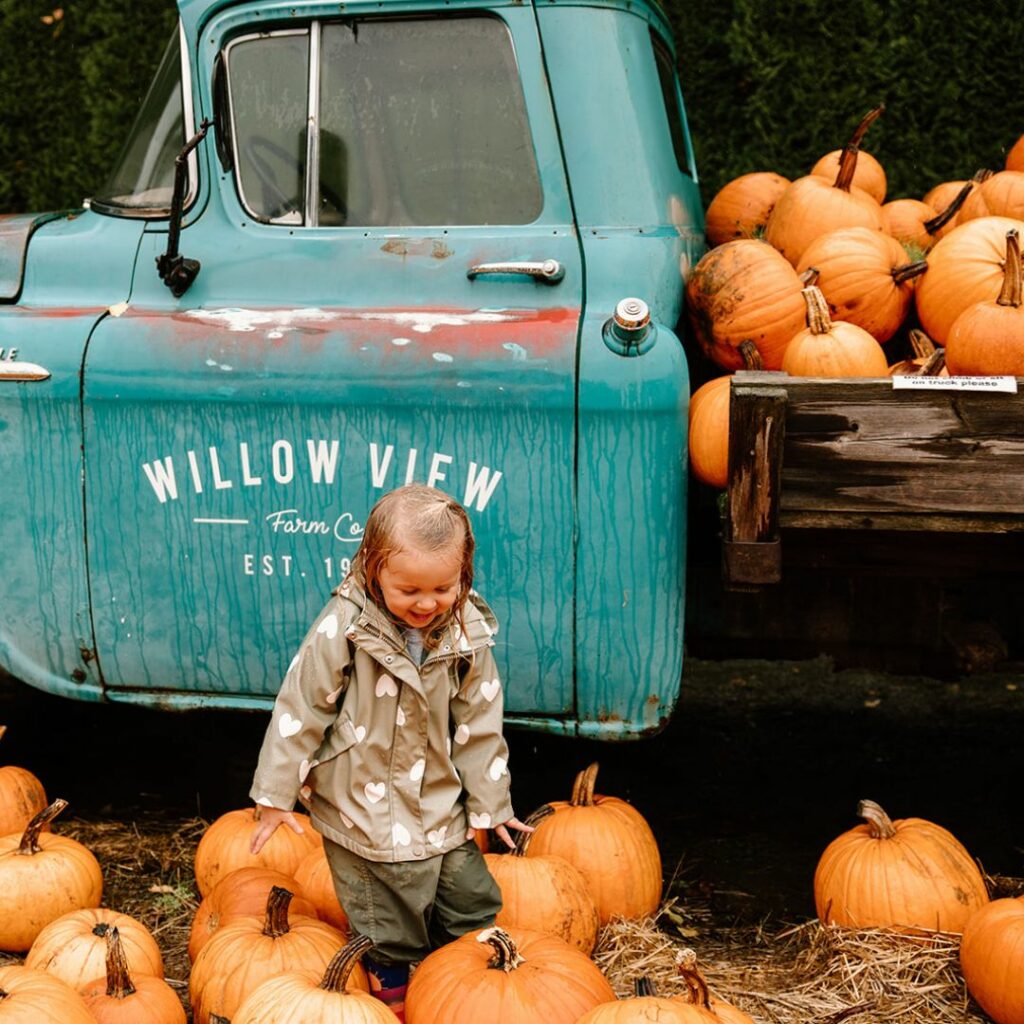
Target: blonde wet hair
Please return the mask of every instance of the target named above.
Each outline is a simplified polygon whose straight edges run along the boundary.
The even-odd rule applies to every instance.
[[[460,569],[457,596],[453,605],[424,637],[424,646],[432,649],[436,647],[442,634],[453,622],[464,628],[463,613],[473,582],[473,562],[475,542],[468,514],[461,504],[442,491],[419,484],[410,484],[385,493],[373,507],[366,521],[361,544],[352,562],[350,575],[383,610],[387,611],[379,581],[380,571],[394,554],[401,552],[438,552],[461,547]]]

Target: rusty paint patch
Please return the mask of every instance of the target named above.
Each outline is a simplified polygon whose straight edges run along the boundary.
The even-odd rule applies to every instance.
[[[405,256],[409,254],[408,244],[406,240],[402,239],[391,239],[380,247],[382,252],[394,255]]]
[[[434,241],[431,253],[432,258],[441,260],[448,258],[454,254],[453,250],[442,241]]]
[[[454,254],[453,250],[443,241],[439,239],[419,238],[393,238],[382,244],[379,250],[387,254],[405,257],[428,257],[436,259],[446,259]]]

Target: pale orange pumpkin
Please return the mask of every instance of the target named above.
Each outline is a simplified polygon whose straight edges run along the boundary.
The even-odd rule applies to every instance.
[[[431,953],[417,968],[410,982],[405,1003],[406,1024],[478,1024],[487,1020],[510,1024],[575,1024],[583,1014],[598,1005],[616,1000],[615,994],[605,977],[587,956],[555,936],[520,930],[505,931],[496,927],[467,934]]]
[[[190,960],[194,961],[205,944],[224,924],[240,916],[263,916],[271,889],[276,886],[293,890],[294,896],[288,907],[288,916],[320,917],[317,906],[306,894],[305,888],[299,881],[279,872],[264,868],[251,867],[234,870],[225,875],[202,900],[192,922],[188,949]],[[311,851],[309,856],[315,856],[318,851]]]
[[[1024,134],[1013,144],[1006,157],[1005,166],[1006,170],[1024,171]]]
[[[970,994],[997,1024],[1024,1024],[1024,986],[1019,982],[1024,975],[1024,898],[1004,898],[994,900],[971,915],[964,928],[960,949],[961,970]]]
[[[818,916],[822,923],[857,928],[888,928],[906,932],[930,931],[961,932],[971,915],[989,901],[981,873],[963,846],[946,829],[920,818],[891,821],[882,808],[874,802],[865,800],[858,807],[858,815],[867,821],[833,840],[822,854],[814,876],[814,894]]]
[[[80,995],[59,979],[42,972],[18,965],[0,966],[0,1024],[96,1024],[96,1020],[87,1008]]]
[[[961,224],[983,217],[996,216],[1017,219],[1024,219],[1024,171],[1011,171],[997,172],[974,188],[963,204],[959,220]]]
[[[26,952],[43,928],[52,921],[73,910],[100,906],[103,888],[102,871],[95,857],[85,846],[69,838],[42,832],[43,827],[51,822],[67,805],[66,801],[58,799],[34,817],[20,837],[16,834],[0,837],[0,949],[15,952]]]
[[[315,908],[317,916],[337,928],[347,936],[351,932],[347,916],[339,901],[326,855],[323,849],[311,851],[300,863],[295,872],[295,881],[299,887],[307,896]]]
[[[1003,270],[1006,246],[1006,235],[1009,230],[1024,228],[1023,222],[1001,217],[984,217],[962,224],[939,241],[929,254],[927,271],[920,280],[915,290],[915,302],[921,326],[938,345],[945,345],[953,323],[964,310],[979,302],[995,299],[1002,289],[1004,277]]]
[[[884,111],[883,105],[869,112],[860,122],[844,148],[832,151],[819,159],[809,173],[831,180],[835,179],[845,153],[851,150],[859,153],[857,165],[852,181],[853,186],[865,191],[879,204],[884,203],[887,190],[887,178],[883,168],[876,158],[860,150],[860,146],[868,129]]]
[[[947,366],[953,375],[1005,375],[1024,376],[1024,307],[1022,303],[1022,268],[1018,231],[1012,228],[1008,233],[1003,288],[995,300],[978,303],[964,310],[952,324],[945,348]]]
[[[186,1015],[177,994],[163,978],[139,974],[132,976],[117,927],[113,927],[106,934],[106,951],[104,975],[83,986],[80,992],[84,1002],[99,1024],[186,1024]]]
[[[594,763],[577,775],[570,800],[550,803],[555,813],[539,823],[527,851],[527,856],[560,856],[572,863],[583,875],[597,906],[600,924],[605,924],[614,917],[639,918],[653,914],[660,902],[662,887],[661,859],[656,840],[647,822],[635,808],[619,798],[594,794],[598,765]]]
[[[16,833],[21,834],[31,819],[47,807],[48,801],[42,784],[33,773],[22,767],[10,765],[0,767],[0,836]],[[8,728],[0,724],[0,740]]]
[[[717,193],[708,206],[705,216],[705,234],[711,246],[716,246],[735,239],[758,237],[763,231],[775,202],[791,181],[787,178],[773,172],[753,172],[737,177],[729,182]]]
[[[817,285],[826,298],[830,314],[834,319],[857,325],[881,343],[887,341],[895,334],[906,318],[914,297],[914,280],[927,271],[928,265],[924,260],[910,261],[900,243],[884,233],[856,227],[837,230],[820,236],[806,250],[797,267],[800,273],[814,266],[818,272]]]
[[[197,957],[192,969],[189,988],[195,1024],[209,1024],[210,1014],[216,1013],[231,1019],[244,1000],[262,982],[285,971],[308,969],[321,975],[336,951],[344,944],[344,936],[336,929],[318,919],[297,917],[289,923],[288,906],[293,893],[285,889],[274,886],[268,899],[264,917],[240,917],[223,926],[206,944]]]
[[[807,327],[794,336],[786,350],[782,369],[793,376],[834,378],[839,377],[878,377],[888,375],[888,364],[881,346],[868,332],[851,323],[831,320],[826,301],[820,289],[813,286],[804,290],[807,312]]]
[[[938,209],[925,202],[910,198],[894,200],[882,206],[883,224],[886,232],[902,244],[914,247],[927,254],[937,241],[951,230],[965,201],[975,186],[973,182],[966,182],[945,208]]]
[[[695,337],[706,355],[725,369],[734,370],[745,364],[739,347],[748,340],[756,346],[765,369],[780,369],[784,346],[803,323],[804,313],[800,279],[793,267],[767,243],[759,240],[737,240],[719,246],[705,254],[690,274],[686,288],[686,307]]]
[[[964,201],[975,186],[983,182],[994,173],[988,169],[979,169],[969,181],[957,180],[942,182],[930,189],[921,199],[924,203],[938,211],[946,210],[962,193]],[[947,234],[959,224],[962,200],[953,217],[943,227],[939,237]]]
[[[659,1024],[711,1024],[719,1019],[706,1011],[685,1005],[676,998],[659,996],[645,977],[636,982],[635,996],[599,1005],[580,1018],[577,1024],[645,1024],[650,1021]]]
[[[27,966],[58,976],[76,990],[104,975],[109,952],[107,935],[116,927],[119,931],[119,941],[126,964],[134,974],[163,978],[164,972],[162,957],[158,944],[144,924],[132,917],[107,908],[88,908],[67,913],[43,928],[34,942],[25,962]]]
[[[496,925],[503,928],[515,928],[555,935],[587,954],[594,949],[598,928],[597,907],[581,872],[564,858],[552,855],[526,857],[533,836],[529,833],[519,833],[515,851],[508,854],[484,854],[485,862],[501,893],[502,907],[495,920]],[[546,805],[527,818],[526,825],[535,826],[554,811]]]
[[[291,971],[269,979],[253,990],[235,1013],[232,1024],[364,1024],[395,1024],[395,1014],[383,1003],[370,995],[360,979],[366,978],[357,961],[373,945],[369,938],[359,936],[336,953],[321,976],[312,970]]]
[[[244,808],[225,813],[212,823],[202,836],[196,850],[194,869],[199,893],[205,897],[222,877],[231,871],[244,867],[262,867],[278,871],[292,877],[299,864],[312,848],[319,846],[321,841],[313,829],[309,817],[296,811],[294,816],[304,831],[302,836],[285,826],[277,828],[258,854],[252,854],[249,849],[252,833],[258,820],[258,808]]]

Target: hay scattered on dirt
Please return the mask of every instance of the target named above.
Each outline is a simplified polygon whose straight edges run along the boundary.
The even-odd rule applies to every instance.
[[[970,1003],[958,967],[959,936],[941,933],[912,937],[880,930],[857,930],[822,925],[816,920],[773,936],[755,928],[742,928],[703,940],[671,901],[660,910],[658,918],[635,922],[613,921],[601,933],[594,957],[620,996],[631,995],[636,977],[647,975],[662,994],[673,995],[686,991],[677,974],[677,956],[684,947],[696,948],[701,971],[715,995],[745,1010],[760,1024],[835,1024],[847,1020],[860,1024],[984,1024],[988,1020]],[[665,925],[683,933],[678,939],[666,930]],[[684,917],[681,929],[674,919]]]

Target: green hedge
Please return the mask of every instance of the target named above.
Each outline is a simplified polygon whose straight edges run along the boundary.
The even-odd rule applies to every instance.
[[[914,4],[866,0],[666,0],[676,33],[680,70],[706,202],[725,181],[747,171],[771,169],[793,178],[803,174],[820,155],[841,145],[865,112],[884,101],[888,110],[871,129],[863,146],[887,167],[891,196],[919,195],[941,180],[968,177],[981,166],[1001,169],[1006,150],[1024,131],[1024,91],[1020,87],[1020,55],[1024,50],[1024,20],[1016,3],[970,0],[951,7],[945,0],[915,0]],[[72,207],[100,187],[131,123],[176,17],[171,0],[96,0],[68,5],[57,21],[50,1],[0,0],[0,211]]]

